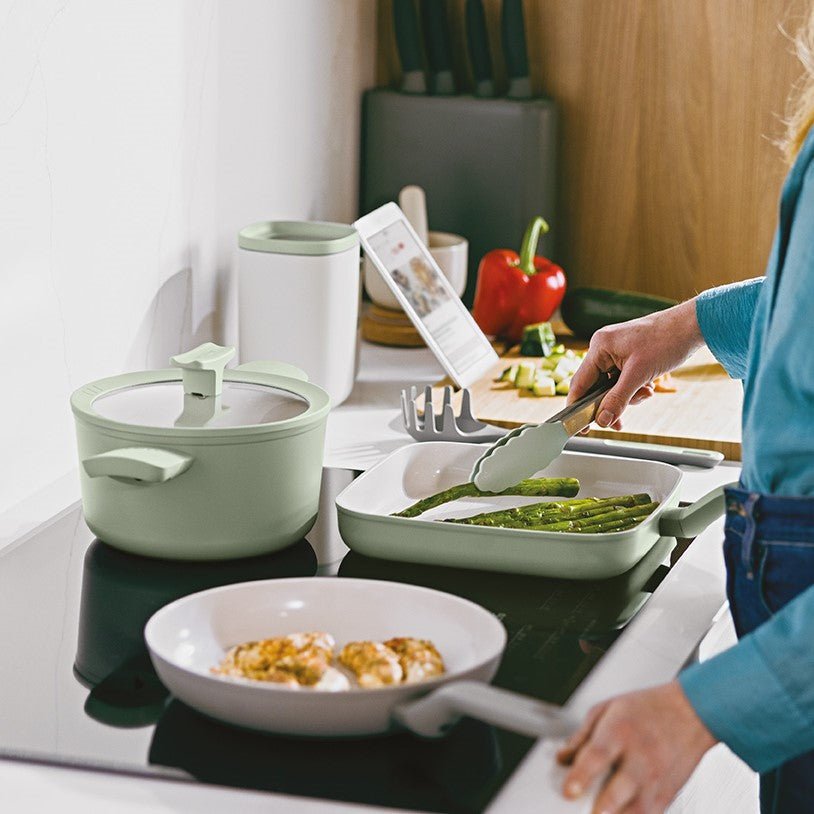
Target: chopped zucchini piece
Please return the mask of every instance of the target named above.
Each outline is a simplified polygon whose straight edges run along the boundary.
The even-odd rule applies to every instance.
[[[518,364],[514,364],[505,369],[499,377],[494,381],[501,382],[509,382],[514,384],[518,373]]]
[[[532,386],[535,378],[536,368],[534,364],[529,362],[521,362],[518,366],[518,371],[515,380],[515,386],[519,389],[530,389]]]
[[[567,378],[570,378],[574,373],[566,363],[566,360],[560,360],[560,361],[555,368],[550,374],[551,377],[557,384]]]
[[[540,356],[545,357],[549,356],[556,340],[550,322],[542,322],[525,326],[523,332],[520,351],[523,356]]]
[[[576,371],[581,363],[581,361],[579,360],[563,357],[558,363],[551,375],[557,382],[561,381],[566,378],[570,378]]]
[[[535,379],[532,391],[536,396],[554,396],[556,392],[556,383],[550,377],[538,375]]]
[[[570,389],[571,378],[569,377],[562,380],[556,385],[555,392],[561,395],[566,395],[569,393]]]

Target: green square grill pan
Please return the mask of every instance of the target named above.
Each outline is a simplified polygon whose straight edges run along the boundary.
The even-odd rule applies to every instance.
[[[677,467],[661,462],[570,452],[565,452],[536,476],[547,477],[577,477],[581,483],[577,497],[601,497],[646,492],[661,505],[638,526],[624,531],[596,534],[535,531],[438,523],[440,519],[465,516],[538,501],[542,498],[504,497],[497,496],[465,499],[446,504],[415,518],[391,517],[392,513],[436,492],[469,480],[473,464],[483,452],[484,445],[448,442],[426,442],[406,445],[360,476],[337,497],[338,523],[343,540],[353,550],[368,556],[399,561],[573,579],[598,579],[620,575],[634,566],[661,537],[695,537],[724,512],[723,486],[716,489],[688,507],[678,508],[679,488],[683,474]]]

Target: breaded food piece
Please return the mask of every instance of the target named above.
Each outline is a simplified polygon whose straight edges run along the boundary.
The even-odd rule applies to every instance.
[[[289,684],[295,683],[299,685],[296,675],[310,675],[304,665],[315,660],[323,662],[325,669],[332,663],[335,642],[332,636],[323,632],[296,633],[285,636],[239,644],[229,650],[219,666],[212,669],[214,673],[223,675]],[[303,660],[303,665],[296,661],[292,662],[288,669],[280,669],[280,662],[286,659]]]
[[[356,675],[359,685],[364,688],[374,688],[402,683],[403,671],[397,654],[385,645],[379,642],[367,641],[349,642],[341,651],[339,657],[340,663],[349,669]]]
[[[322,656],[290,656],[282,659],[277,663],[275,671],[276,676],[293,678],[295,684],[300,687],[306,687],[319,690],[335,691],[350,689],[350,683],[347,677],[337,669],[328,665]],[[270,680],[278,680],[274,678]]]
[[[397,654],[403,673],[405,683],[414,683],[445,673],[445,667],[442,657],[431,641],[408,637],[397,637],[384,642],[385,646]]]

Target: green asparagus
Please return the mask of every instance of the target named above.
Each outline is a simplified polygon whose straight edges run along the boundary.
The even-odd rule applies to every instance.
[[[471,482],[456,485],[436,494],[423,499],[400,511],[391,516],[410,518],[417,516],[429,510],[448,502],[467,497],[498,496],[512,495],[517,496],[558,496],[573,497],[579,490],[579,481],[574,478],[534,478],[524,480],[519,483],[500,492],[481,491]]]
[[[553,522],[605,513],[613,509],[643,505],[652,502],[649,495],[642,493],[608,498],[586,498],[566,501],[544,502],[502,510],[483,513],[463,518],[452,518],[442,521],[470,525],[482,525],[496,527],[512,527],[523,528],[548,522]]]
[[[573,532],[583,534],[604,533],[622,531],[635,527],[645,519],[645,517],[631,517],[585,527],[580,529],[575,529]]]
[[[652,513],[659,506],[658,502],[650,502],[650,503],[628,507],[623,507],[579,519],[567,519],[562,521],[537,523],[529,527],[534,530],[555,531],[578,531],[582,530],[599,531],[605,530],[605,526],[616,521],[645,517]]]

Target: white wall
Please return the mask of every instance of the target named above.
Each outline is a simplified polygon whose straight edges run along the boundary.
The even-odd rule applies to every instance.
[[[232,286],[237,228],[264,218],[351,220],[355,217],[360,91],[374,83],[375,1],[365,0],[0,0],[0,333],[4,361],[0,426],[0,514],[76,467],[69,394],[93,378],[145,367],[165,367],[170,355],[204,340],[235,341],[236,333]]]

